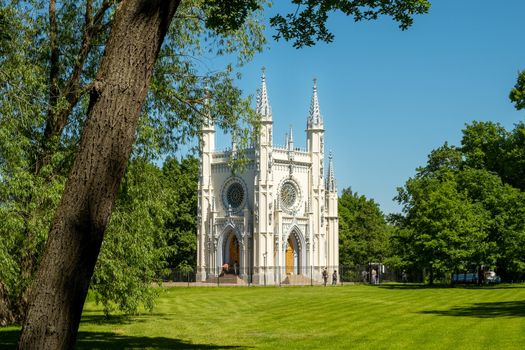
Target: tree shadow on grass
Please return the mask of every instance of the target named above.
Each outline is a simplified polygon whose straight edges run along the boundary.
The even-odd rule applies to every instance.
[[[161,313],[146,313],[148,314],[130,315],[113,315],[107,316],[99,314],[92,314],[82,315],[81,324],[111,325],[118,324],[125,324],[140,323],[149,321],[148,318],[152,317],[159,318],[167,316]]]
[[[142,349],[146,348],[159,350],[178,349],[189,350],[200,349],[209,350],[232,349],[245,349],[250,348],[245,346],[226,346],[207,344],[194,344],[178,339],[162,337],[148,337],[119,335],[108,332],[79,332],[75,349],[80,350],[113,350],[136,349]],[[0,331],[0,349],[16,349],[18,340],[20,334],[20,330]]]
[[[5,349],[16,349],[20,332],[20,330],[4,330],[0,329],[0,349],[4,350]]]
[[[402,290],[425,289],[466,289],[473,290],[502,289],[525,289],[525,284],[505,285],[486,285],[480,286],[476,285],[472,285],[456,284],[452,285],[448,284],[436,284],[432,285],[424,284],[409,283],[405,284],[383,284],[376,287],[383,289]]]
[[[378,288],[383,289],[403,290],[422,289],[437,288],[434,286],[430,286],[427,284],[411,283],[408,283],[404,284],[381,284],[377,286]]]
[[[207,344],[194,344],[178,339],[162,337],[146,337],[119,335],[108,332],[80,332],[75,349],[82,350],[94,350],[98,349],[102,350],[133,349],[141,349],[148,348],[161,350],[176,349],[183,349],[187,350],[194,349],[203,349],[208,350],[217,349],[245,349],[248,347],[234,346],[226,346]]]
[[[477,303],[467,306],[456,307],[446,310],[430,310],[422,311],[423,314],[433,314],[443,316],[454,316],[471,317],[484,318],[507,317],[525,317],[525,300],[520,301],[497,302]]]

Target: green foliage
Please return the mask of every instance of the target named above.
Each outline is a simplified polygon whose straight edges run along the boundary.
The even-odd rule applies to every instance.
[[[171,214],[165,224],[165,228],[167,232],[167,240],[170,251],[166,259],[169,266],[178,269],[194,269],[196,265],[196,250],[197,204],[198,200],[197,193],[197,188],[199,172],[198,167],[199,167],[198,160],[194,158],[183,159],[180,163],[176,158],[168,158],[165,162],[163,168],[163,173],[167,186],[173,189],[172,195],[166,203],[167,207]]]
[[[520,72],[519,72],[518,76],[517,81],[514,87],[511,91],[509,95],[510,100],[514,103],[516,110],[520,110],[525,108],[525,70]]]
[[[371,262],[384,262],[388,254],[389,230],[384,217],[378,206],[374,201],[356,193],[353,193],[351,189],[344,189],[338,203],[339,223],[339,235],[340,263],[345,266],[366,265]]]
[[[236,30],[239,28],[245,23],[246,19],[251,13],[261,9],[261,6],[257,0],[209,0],[204,2],[202,6],[207,13],[206,20],[206,26],[220,33],[225,33],[232,30]]]
[[[437,278],[447,281],[451,272],[471,269],[482,266],[496,268],[499,274],[508,279],[522,278],[525,274],[525,252],[523,248],[525,241],[525,194],[521,187],[523,183],[522,174],[523,151],[522,142],[516,135],[522,135],[523,123],[518,124],[510,133],[498,124],[487,122],[474,122],[463,129],[462,148],[445,145],[431,152],[426,166],[418,169],[416,176],[408,180],[403,188],[398,189],[397,201],[403,205],[403,215],[391,217],[397,229],[392,242],[401,265],[428,269],[431,280]]]
[[[470,167],[492,171],[499,175],[504,182],[509,184],[514,187],[525,190],[525,124],[522,122],[518,123],[512,131],[507,131],[499,124],[491,122],[474,122],[463,130],[462,147],[461,149],[465,158],[465,164]]]
[[[34,48],[33,39],[37,34],[38,25],[24,12],[12,7],[0,7],[0,24],[3,28],[0,41],[0,119],[0,267],[0,302],[8,305],[14,315],[10,316],[0,312],[0,323],[6,318],[20,322],[21,313],[27,300],[25,293],[40,259],[53,215],[63,190],[64,178],[61,168],[68,153],[59,149],[39,176],[33,172],[39,134],[45,121],[47,90],[45,68],[35,64],[36,56],[42,53],[40,48]]]
[[[485,239],[487,235],[486,212],[479,206],[469,201],[466,195],[460,192],[454,178],[454,174],[448,172],[438,177],[422,177],[409,180],[405,186],[400,192],[400,197],[409,198],[411,205],[405,207],[406,218],[405,222],[410,229],[408,240],[413,251],[411,256],[419,266],[429,269],[432,277],[446,278],[448,273],[469,267],[469,263],[477,263],[478,254],[483,254],[486,249]]]
[[[262,13],[262,1],[239,2],[247,5],[246,10],[254,4],[256,10],[244,14],[243,21],[223,28],[219,31],[207,26],[208,20],[217,25],[221,19],[236,21],[241,20],[232,13],[223,15],[229,18],[223,18],[217,12],[220,7],[231,1],[216,1],[192,0],[182,2],[159,54],[139,124],[137,141],[133,152],[134,156],[154,158],[162,154],[171,154],[179,149],[180,145],[197,137],[204,122],[209,118],[219,127],[237,137],[240,145],[247,134],[247,128],[255,123],[257,118],[251,106],[251,97],[244,98],[240,89],[235,86],[235,80],[241,76],[234,70],[254,58],[255,54],[261,52],[266,42],[261,19]],[[223,70],[211,71],[199,58],[207,55],[216,56],[226,55],[234,60],[234,64],[228,64]],[[232,6],[231,11],[237,10]]]
[[[1,1],[0,12],[0,220],[0,303],[7,305],[19,320],[23,317],[27,288],[38,266],[50,225],[75,153],[85,120],[88,98],[87,94],[100,61],[117,2],[104,0],[89,2],[94,6],[88,11],[85,2],[63,2],[57,8],[57,41],[58,59],[55,78],[51,77],[52,72],[49,15],[47,2]],[[153,277],[160,273],[168,257],[192,265],[191,259],[165,247],[170,242],[191,241],[188,231],[181,229],[168,211],[181,213],[188,208],[174,209],[181,203],[177,198],[168,209],[161,201],[168,198],[151,194],[162,193],[163,175],[159,169],[153,169],[148,161],[170,154],[186,141],[196,136],[206,114],[224,128],[239,128],[254,116],[249,102],[235,86],[235,67],[245,63],[261,50],[265,41],[259,19],[260,11],[249,11],[239,26],[217,31],[206,26],[207,12],[202,9],[204,0],[184,1],[170,30],[156,65],[152,85],[142,115],[132,156],[137,162],[132,165],[121,190],[94,279],[97,295],[109,312],[116,308],[133,312],[141,302],[152,306],[153,295],[150,286]],[[199,57],[206,55],[228,55],[233,63],[221,71],[211,72],[202,65]],[[138,180],[141,171],[160,181],[156,183]],[[51,84],[54,78],[57,86],[57,98],[51,98]],[[62,126],[58,124],[62,112],[66,116]],[[0,306],[0,322],[7,317]],[[172,226],[169,230],[163,226],[169,219]],[[90,14],[92,22],[85,20]]]
[[[102,247],[90,288],[95,292],[97,302],[102,302],[106,313],[113,311],[115,307],[126,312],[135,312],[142,302],[150,310],[153,306],[153,298],[157,295],[151,287],[151,283],[154,279],[156,272],[164,267],[163,261],[166,254],[166,236],[163,225],[169,214],[165,204],[167,191],[164,187],[161,170],[146,161],[140,159],[131,162],[120,187],[119,195]]]
[[[106,314],[119,310],[129,313],[137,312],[140,305],[144,305],[147,309],[152,309],[159,290],[153,287],[152,281],[160,282],[163,276],[168,275],[168,268],[194,268],[196,255],[196,228],[198,163],[197,159],[190,157],[180,161],[175,158],[168,158],[161,169],[145,159],[135,159],[130,163],[120,188],[118,198],[97,263],[91,286],[97,302],[102,303]]]
[[[402,0],[392,1],[370,0],[324,0],[320,1],[302,0],[292,0],[293,4],[297,5],[296,11],[283,15],[279,14],[271,18],[270,24],[277,29],[277,34],[273,35],[275,39],[293,40],[294,47],[312,46],[318,41],[332,42],[334,37],[326,26],[330,13],[339,11],[347,16],[351,16],[356,22],[364,20],[375,20],[384,15],[389,16],[399,23],[399,27],[404,30],[411,26],[413,22],[413,15],[427,13],[430,7],[429,0]]]
[[[487,241],[490,245],[491,254],[487,254],[483,264],[490,266],[496,266],[501,275],[509,279],[518,278],[525,273],[525,220],[525,192],[503,183],[500,177],[483,169],[475,169],[465,168],[457,177],[458,184],[474,202],[479,203],[489,215],[487,222],[488,226],[488,234]]]

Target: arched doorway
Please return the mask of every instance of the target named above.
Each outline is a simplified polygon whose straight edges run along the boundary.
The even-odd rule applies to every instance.
[[[285,254],[285,268],[286,274],[300,274],[302,262],[300,257],[302,253],[299,239],[298,234],[294,229],[290,234],[288,238],[287,243]]]
[[[233,264],[237,263],[238,265],[239,257],[239,243],[236,236],[232,234],[232,238],[230,240],[229,248],[229,252],[230,258],[228,263],[233,266]]]
[[[229,268],[227,272],[230,273],[234,273],[239,274],[240,263],[240,246],[237,237],[233,231],[230,231],[226,236],[224,241],[223,250],[223,254],[222,265],[227,264]]]
[[[286,274],[289,274],[294,273],[294,252],[294,247],[291,238],[288,238],[287,245],[286,253],[285,257],[286,261]]]

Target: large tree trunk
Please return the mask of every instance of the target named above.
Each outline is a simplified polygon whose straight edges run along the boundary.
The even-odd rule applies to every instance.
[[[75,161],[53,223],[39,271],[31,287],[30,303],[19,344],[19,349],[70,349],[74,347],[82,310],[89,284],[100,249],[106,227],[112,211],[120,182],[125,170],[131,149],[141,108],[146,96],[147,88],[160,47],[180,0],[124,0],[117,10],[112,29],[90,99],[88,117]]]

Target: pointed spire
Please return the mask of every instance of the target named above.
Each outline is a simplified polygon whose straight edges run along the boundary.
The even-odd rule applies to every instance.
[[[261,82],[261,86],[258,90],[256,102],[256,112],[261,116],[263,120],[272,120],[272,115],[271,108],[269,102],[267,91],[265,72],[265,67],[262,68]]]
[[[313,82],[314,83],[313,88],[313,93],[309,112],[308,123],[308,128],[315,127],[322,127],[323,123],[322,116],[321,116],[319,104],[317,92],[317,79],[314,79]]]
[[[293,132],[291,124],[290,127],[290,131],[288,137],[287,145],[289,150],[293,150],[293,142],[294,144],[293,137]]]
[[[335,192],[337,191],[336,186],[336,182],[334,172],[333,160],[332,151],[330,151],[329,154],[328,177],[327,175],[326,182],[326,190],[330,192]]]

